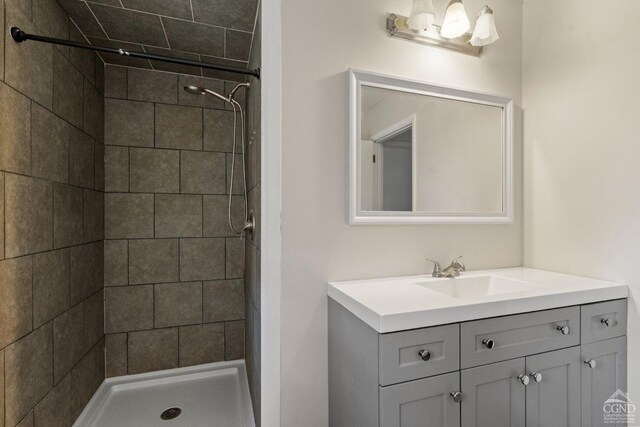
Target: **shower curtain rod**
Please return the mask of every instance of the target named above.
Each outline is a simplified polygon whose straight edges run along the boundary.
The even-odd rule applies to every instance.
[[[260,79],[260,69],[246,69],[235,67],[205,63],[183,59],[173,58],[165,56],[150,54],[142,52],[131,51],[122,49],[94,46],[68,40],[59,39],[36,35],[26,33],[17,27],[11,27],[11,35],[14,40],[19,43],[30,40],[53,44],[69,46],[78,48],[110,53],[125,56],[166,62],[209,69],[226,72],[248,75]]]

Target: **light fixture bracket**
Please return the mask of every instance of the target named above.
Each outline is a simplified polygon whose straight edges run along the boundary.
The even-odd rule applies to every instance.
[[[387,19],[387,31],[390,36],[399,38],[430,46],[448,49],[461,53],[477,57],[481,55],[482,51],[482,47],[476,47],[470,44],[471,34],[467,33],[457,38],[451,39],[447,39],[439,36],[439,26],[434,25],[438,30],[438,34],[428,35],[424,32],[418,32],[408,28],[407,17],[391,13]]]

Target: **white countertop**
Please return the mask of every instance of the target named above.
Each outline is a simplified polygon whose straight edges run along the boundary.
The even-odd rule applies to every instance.
[[[628,297],[628,286],[624,284],[527,268],[511,268],[505,269],[464,272],[462,277],[494,276],[535,285],[535,289],[517,292],[468,298],[455,298],[432,290],[422,285],[435,279],[428,275],[336,282],[329,282],[328,295],[378,332],[384,333],[464,321],[560,307]]]

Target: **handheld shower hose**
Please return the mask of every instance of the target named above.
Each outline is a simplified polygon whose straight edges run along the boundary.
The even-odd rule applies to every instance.
[[[232,90],[227,97],[206,88],[195,86],[185,86],[184,89],[188,93],[196,95],[204,95],[208,94],[220,99],[230,104],[233,110],[233,134],[232,149],[231,172],[228,201],[228,220],[231,230],[242,239],[247,231],[252,237],[255,230],[255,219],[253,213],[249,211],[248,206],[246,163],[245,124],[245,113],[240,103],[234,97],[237,91],[241,88],[250,89],[250,83],[238,83]],[[242,150],[242,171],[243,185],[244,207],[244,223],[242,229],[238,230],[235,227],[232,220],[233,196],[235,173],[235,165],[236,154],[238,150],[238,115],[240,118],[240,142]]]

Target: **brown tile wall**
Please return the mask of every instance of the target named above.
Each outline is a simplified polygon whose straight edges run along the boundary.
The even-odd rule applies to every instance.
[[[212,98],[187,94],[181,88],[187,84],[197,84],[219,91],[232,89],[226,81],[109,65],[105,68],[105,221],[105,300],[106,376],[125,375],[244,357],[244,273],[245,243],[234,236],[227,223],[227,205],[233,114],[223,103]],[[236,228],[242,221],[243,197],[238,195],[234,197]]]
[[[247,100],[247,124],[248,140],[247,161],[248,167],[247,172],[249,209],[254,212],[257,228],[253,238],[248,239],[246,246],[245,265],[245,292],[247,296],[245,303],[245,326],[246,334],[245,341],[247,370],[257,426],[260,426],[260,407],[261,385],[260,379],[261,365],[261,350],[260,293],[261,282],[260,265],[261,241],[260,237],[261,225],[260,217],[261,205],[261,88],[259,80],[251,79],[251,88],[248,93]],[[261,18],[260,7],[258,7],[258,13],[249,65],[252,69],[261,67],[261,45],[260,28]]]
[[[7,0],[0,5],[0,157],[0,425],[71,426],[104,378],[103,233],[104,150],[103,141],[103,62],[91,52],[32,42],[17,44],[10,38],[9,27],[16,25],[29,32],[55,37],[83,41],[78,30],[55,0]]]

